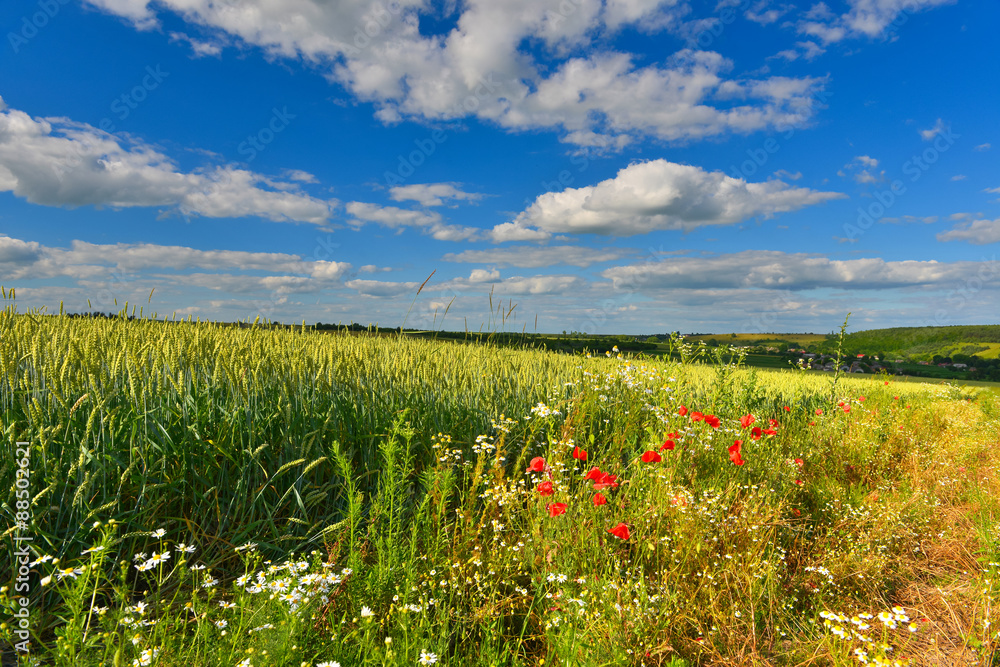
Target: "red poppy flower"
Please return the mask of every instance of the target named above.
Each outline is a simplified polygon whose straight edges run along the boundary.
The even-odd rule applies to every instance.
[[[595,480],[594,489],[596,492],[607,488],[616,488],[618,485],[617,476],[609,473],[603,473],[599,479]]]
[[[803,481],[798,479],[796,481],[795,479],[795,484],[800,486],[803,485]]]
[[[759,440],[763,433],[762,429],[759,427],[753,427],[751,431],[751,438],[755,440]]]
[[[740,420],[741,425],[743,428],[747,428],[756,421],[755,417],[752,414],[748,414],[741,417]]]
[[[720,420],[717,416],[713,415],[705,415],[704,419],[707,424],[713,428],[719,428],[720,424]]]
[[[540,472],[544,471],[546,463],[543,457],[538,456],[531,459],[529,466],[528,471]]]
[[[552,482],[547,480],[538,484],[536,488],[540,496],[548,496],[552,495],[554,491]]]
[[[736,440],[728,449],[730,458],[733,463],[738,466],[741,466],[745,463],[741,457],[741,452],[742,440]]]
[[[792,510],[795,515],[796,516],[800,516],[801,514],[800,510],[796,508],[796,509]]]
[[[765,429],[761,432],[766,435],[776,435],[777,431],[774,429]]]
[[[697,422],[697,421],[701,421],[704,417],[703,413],[696,411],[691,414],[691,420]]]
[[[823,410],[818,408],[815,410],[815,414],[817,415],[821,415],[823,414]]]
[[[894,396],[893,399],[895,400],[899,400],[899,396]]]
[[[598,467],[593,467],[585,474],[584,479],[589,480],[598,480],[602,474]]]
[[[815,425],[815,421],[813,421],[809,422],[810,427]]]
[[[574,447],[572,454],[572,457],[581,461],[586,461],[588,455],[586,451],[578,447]]]
[[[843,410],[845,413],[849,413],[850,411],[850,406],[848,405],[844,405],[843,408]]]
[[[660,451],[667,450],[674,450],[675,446],[675,441],[668,439],[659,447]]]
[[[628,540],[630,537],[630,532],[627,525],[624,523],[620,523],[613,528],[607,530],[607,532],[623,540]]]
[[[797,459],[794,459],[794,463],[799,467],[803,467],[804,463],[803,459],[799,458],[795,458]]]
[[[678,437],[678,433],[676,432],[671,432],[666,435],[666,439],[676,440]]]
[[[792,409],[788,406],[783,406],[783,408],[786,412],[790,412],[791,410]]]
[[[778,420],[774,419],[769,419],[769,425],[773,428],[778,428],[779,424]]]
[[[607,504],[607,498],[603,494],[599,493],[595,493],[593,499],[593,503],[595,506],[599,506]]]
[[[681,405],[678,410],[678,414],[683,417],[684,415],[685,417],[688,413],[688,409],[685,405]]]
[[[568,507],[566,503],[555,502],[547,505],[550,517],[555,517],[560,515],[565,514],[567,507]]]
[[[865,396],[859,396],[858,399],[860,402],[864,402],[866,400]]]
[[[662,457],[656,452],[651,450],[648,450],[642,454],[642,461],[646,463],[653,463],[662,461]]]
[[[889,385],[889,382],[887,381],[885,381],[885,385]]]

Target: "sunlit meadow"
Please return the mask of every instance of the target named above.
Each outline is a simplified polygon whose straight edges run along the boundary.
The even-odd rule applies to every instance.
[[[16,311],[11,304],[0,315],[0,418],[5,548],[1,557],[4,661],[50,665],[274,666],[439,665],[1000,665],[1000,551],[998,462],[1000,403],[989,391],[903,382],[889,377],[837,377],[745,370],[731,351],[708,363],[702,349],[674,340],[677,362],[631,358],[614,350],[579,356],[402,338],[140,319],[86,319]],[[15,536],[30,536],[30,653],[17,651]],[[17,477],[16,442],[30,442],[29,521],[18,530]]]

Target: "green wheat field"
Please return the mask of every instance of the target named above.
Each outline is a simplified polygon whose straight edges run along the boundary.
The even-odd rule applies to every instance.
[[[702,347],[673,339],[680,362],[639,360],[606,349],[575,355],[454,342],[148,319],[105,319],[18,312],[10,304],[0,315],[0,464],[4,544],[0,557],[3,665],[305,667],[436,664],[460,667],[523,665],[1000,665],[1000,399],[988,389],[745,369],[736,351],[719,348],[711,365]]]

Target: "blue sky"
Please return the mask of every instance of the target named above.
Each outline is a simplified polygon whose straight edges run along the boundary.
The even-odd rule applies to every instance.
[[[17,289],[18,308],[115,311],[127,301],[163,315],[230,321],[259,317],[286,322],[374,322],[419,328],[500,329],[489,303],[516,307],[503,325],[510,330],[604,333],[709,332],[829,332],[852,311],[852,329],[995,322],[1000,308],[1000,168],[1000,55],[995,36],[1000,7],[994,0],[849,0],[837,2],[634,0],[357,0],[7,0],[0,9],[0,284]]]

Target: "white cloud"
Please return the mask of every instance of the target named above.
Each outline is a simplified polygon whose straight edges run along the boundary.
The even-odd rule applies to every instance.
[[[415,293],[421,284],[417,282],[393,282],[356,279],[345,282],[345,286],[356,291],[360,294],[367,296],[378,297],[390,297],[397,296],[408,293]]]
[[[938,216],[925,216],[921,217],[909,215],[904,215],[900,217],[884,217],[879,219],[878,222],[882,223],[901,224],[913,224],[917,223],[922,224],[932,224],[938,221]]]
[[[188,215],[218,218],[256,216],[277,222],[303,222],[322,224],[328,222],[335,200],[325,201],[304,193],[294,183],[284,183],[232,165],[215,167],[193,172],[180,172],[173,161],[149,145],[135,141],[125,146],[122,139],[86,124],[63,118],[33,118],[23,112],[6,107],[0,101],[0,191],[9,191],[31,203],[50,206],[164,207]]]
[[[965,241],[974,245],[983,245],[1000,242],[1000,218],[992,220],[983,219],[966,222],[955,225],[952,229],[938,234],[936,237],[938,241],[946,242],[951,241]]]
[[[844,165],[842,169],[838,171],[838,176],[847,177],[850,173],[850,177],[857,182],[863,184],[870,184],[880,182],[885,180],[885,171],[875,172],[879,164],[878,160],[867,155],[861,155],[855,157],[852,161]]]
[[[442,259],[450,262],[490,264],[500,266],[532,268],[568,265],[584,268],[599,263],[618,260],[633,251],[614,248],[600,249],[577,246],[562,245],[545,247],[529,246],[520,246],[482,250],[468,250],[457,254],[451,253],[444,255]]]
[[[840,194],[793,187],[777,179],[753,184],[726,175],[720,171],[708,172],[697,167],[669,162],[663,159],[630,165],[619,171],[616,177],[591,186],[543,194],[513,221],[494,228],[494,240],[507,240],[522,234],[530,240],[530,234],[589,233],[618,236],[629,236],[659,230],[691,230],[701,226],[733,224],[757,216],[769,216],[844,197]]]
[[[484,196],[478,193],[471,193],[461,190],[458,183],[430,183],[428,184],[414,184],[394,187],[390,189],[390,197],[395,201],[403,201],[410,200],[418,202],[421,206],[428,207],[443,206],[448,201],[477,201]]]
[[[360,222],[374,222],[390,228],[411,227],[430,227],[442,222],[441,216],[435,212],[413,210],[390,206],[381,206],[374,204],[354,201],[346,204],[345,209],[347,213],[353,216]]]
[[[220,55],[225,44],[224,41],[204,41],[196,39],[184,33],[176,32],[170,32],[169,36],[172,41],[186,43],[190,46],[195,57],[214,56]]]
[[[810,78],[795,79],[795,85],[773,85],[774,79],[732,81],[724,78],[732,63],[715,53],[683,50],[664,63],[638,65],[633,55],[591,46],[594,56],[565,58],[631,24],[646,32],[667,29],[680,34],[691,21],[684,20],[691,7],[679,0],[570,0],[560,3],[531,0],[467,0],[453,29],[424,35],[422,15],[440,16],[439,5],[428,0],[404,0],[386,4],[355,0],[334,3],[321,0],[241,0],[237,3],[199,0],[90,0],[94,5],[148,28],[158,23],[158,12],[170,11],[207,33],[212,31],[262,49],[272,57],[295,58],[314,65],[361,100],[375,104],[377,117],[388,123],[405,118],[450,119],[472,116],[513,129],[545,128],[560,131],[566,141],[613,150],[629,143],[634,135],[648,135],[671,141],[799,125],[809,120],[815,109],[808,101],[824,81]],[[727,83],[742,86],[747,94],[745,105],[722,104],[717,94]],[[539,44],[557,59],[554,67],[539,62],[530,45]]]
[[[546,276],[523,277],[517,276],[506,279],[496,286],[495,294],[508,295],[531,295],[554,294],[566,294],[583,287],[585,283],[580,277],[569,275],[544,275]]]
[[[988,188],[984,189],[984,192],[998,194],[1000,194],[1000,186],[993,188]]]
[[[286,169],[283,173],[287,179],[304,183],[315,184],[320,183],[316,176],[304,170],[292,169]]]
[[[468,281],[471,283],[479,283],[496,282],[500,280],[500,274],[498,270],[494,270],[474,269],[470,274]]]
[[[796,42],[796,49],[786,49],[768,58],[782,58],[789,61],[794,61],[801,57],[808,61],[812,60],[819,56],[824,54],[826,50],[815,42],[807,40]]]
[[[370,221],[394,229],[415,228],[437,240],[448,241],[468,241],[477,239],[480,235],[480,230],[474,228],[451,225],[444,222],[439,214],[433,211],[419,211],[390,206],[384,206],[361,202],[349,202],[345,208],[347,213],[355,218],[350,223],[359,226]]]
[[[529,228],[522,222],[516,221],[497,225],[489,233],[490,239],[496,243],[524,241],[547,241],[551,239],[552,235],[544,231]]]
[[[974,150],[978,152],[983,152],[988,150],[992,147],[990,143],[984,143],[974,147]]]
[[[792,9],[792,7],[788,5],[773,6],[770,0],[759,0],[745,11],[744,15],[746,19],[761,25],[768,25],[775,22]]]
[[[849,11],[841,15],[835,15],[825,3],[816,3],[798,24],[798,32],[819,38],[827,44],[850,38],[873,38],[892,39],[897,31],[909,18],[909,14],[954,2],[954,0],[848,0]]]
[[[956,174],[958,175],[954,175],[949,179],[952,181],[959,181],[963,180],[967,178],[967,176],[963,174]]]
[[[779,169],[772,175],[776,178],[780,179],[784,179],[796,181],[801,179],[803,175],[801,171],[791,172],[783,169]]]
[[[944,121],[940,118],[938,118],[934,126],[928,129],[919,131],[921,138],[925,141],[931,141],[946,129]]]
[[[616,289],[651,290],[741,288],[799,290],[822,288],[880,289],[897,287],[942,286],[968,273],[973,262],[941,263],[934,261],[886,261],[880,258],[869,258],[849,260],[834,260],[820,255],[774,251],[746,251],[710,257],[679,257],[606,269],[601,275],[613,281]]]
[[[25,266],[33,264],[40,258],[42,249],[39,243],[33,242],[28,242],[6,236],[0,236],[0,266],[5,267],[9,270],[16,270],[18,266]],[[0,269],[0,274],[4,273]]]
[[[49,247],[0,235],[0,276],[21,279],[40,279],[58,277],[81,279],[107,277],[112,270],[124,273],[138,273],[155,269],[170,269],[176,271],[198,269],[251,271],[270,273],[295,273],[304,277],[324,281],[339,281],[351,268],[350,263],[333,261],[311,261],[292,254],[218,250],[202,250],[189,247],[138,243],[96,244],[75,239],[68,248]]]

